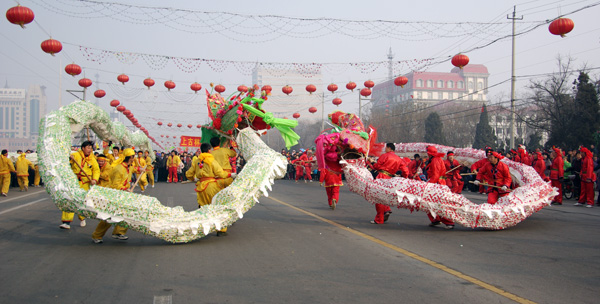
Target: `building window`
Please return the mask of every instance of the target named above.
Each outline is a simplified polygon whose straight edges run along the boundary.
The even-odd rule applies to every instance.
[[[419,79],[417,79],[416,83],[416,87],[423,87],[423,80]]]
[[[458,94],[458,99],[462,99],[463,98],[463,94],[464,93],[460,92]]]
[[[427,97],[427,98],[431,100],[432,98],[433,100],[433,96],[432,92],[428,92]]]
[[[482,82],[478,82],[477,86],[478,88],[478,90],[482,90],[483,88],[483,83]]]
[[[454,84],[453,81],[448,81],[447,84],[447,88],[453,88]]]
[[[444,86],[444,81],[442,80],[438,80],[437,85],[438,88],[443,88]]]
[[[483,98],[482,94],[478,94],[478,100],[483,100]]]
[[[448,99],[454,99],[454,95],[453,92],[449,92],[448,95]]]
[[[470,94],[469,93],[468,100],[473,100],[473,96],[474,95]]]
[[[457,84],[457,88],[462,89],[464,88],[464,84],[463,81],[458,81]]]
[[[429,88],[433,88],[433,80],[429,79],[431,80],[427,80],[427,87]]]
[[[441,92],[436,93],[438,94],[438,99],[441,100],[443,99],[443,93]]]
[[[417,92],[417,97],[418,99],[422,99],[422,92]]]
[[[473,83],[474,82],[470,81],[468,83],[468,89],[471,90],[473,89]]]

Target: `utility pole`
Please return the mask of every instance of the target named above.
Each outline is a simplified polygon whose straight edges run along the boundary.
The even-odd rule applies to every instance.
[[[519,18],[516,17],[516,6],[514,6],[513,12],[511,17],[507,15],[507,19],[512,20],[512,57],[511,80],[511,115],[510,130],[511,128],[510,135],[510,148],[515,148],[515,86],[516,82],[515,69],[515,20],[523,20],[523,15]]]
[[[325,122],[325,113],[324,109],[325,99],[325,92],[323,92],[322,95],[322,125],[321,132],[325,131],[324,130]]]

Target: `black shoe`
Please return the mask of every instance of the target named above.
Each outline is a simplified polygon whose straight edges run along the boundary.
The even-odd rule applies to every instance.
[[[434,227],[440,225],[440,221],[435,221],[437,222],[432,222],[428,225],[431,227]]]
[[[384,222],[387,222],[391,213],[393,212],[389,211],[387,212],[385,212],[384,215]]]
[[[219,237],[223,236],[227,236],[228,234],[227,232],[219,231],[218,230],[216,236]]]

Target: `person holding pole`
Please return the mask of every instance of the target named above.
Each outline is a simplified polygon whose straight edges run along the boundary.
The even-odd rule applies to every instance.
[[[478,186],[485,182],[485,186],[487,186],[487,197],[488,195],[487,203],[491,204],[495,204],[501,196],[503,197],[509,194],[510,188],[512,181],[508,166],[499,160],[504,158],[502,155],[496,152],[491,152],[487,157],[489,162],[483,165],[478,172],[476,179],[473,183]]]

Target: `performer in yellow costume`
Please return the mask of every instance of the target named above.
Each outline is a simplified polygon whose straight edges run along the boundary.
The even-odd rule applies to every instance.
[[[39,187],[41,178],[39,171],[39,166],[37,164],[35,165],[34,166],[35,173],[34,178],[34,187]]]
[[[145,151],[144,153],[146,164],[146,174],[149,185],[151,185],[152,188],[154,188],[154,182],[155,184],[154,177],[154,168],[152,164],[152,160],[150,156],[148,151]]]
[[[100,176],[99,178],[98,185],[104,187],[108,187],[110,184],[110,173],[113,167],[109,164],[107,159],[105,155],[101,154],[96,157],[100,170]]]
[[[166,167],[167,165],[168,173],[168,183],[174,182],[177,183],[178,181],[177,173],[177,169],[181,160],[176,151],[174,150],[173,150],[167,160]]]
[[[29,168],[34,169],[33,163],[26,158],[26,154],[19,150],[17,152],[19,155],[16,162],[16,170],[17,178],[21,193],[28,190],[29,180]]]
[[[70,160],[71,168],[77,177],[78,178],[80,187],[85,190],[89,190],[90,186],[97,185],[100,174],[100,170],[97,162],[93,154],[93,143],[90,141],[86,141],[81,144],[81,149],[71,155]],[[74,214],[73,212],[68,212],[62,211],[62,223],[59,227],[62,229],[70,229],[70,224],[73,220]],[[78,215],[79,219],[81,220],[80,224],[81,228],[86,226],[85,217]]]
[[[233,149],[229,148],[224,148],[220,147],[220,137],[213,137],[210,141],[211,145],[213,149],[210,153],[212,154],[223,170],[227,173],[232,173],[232,168],[229,159],[233,157],[237,157],[237,153]],[[219,186],[223,189],[228,186],[233,182],[233,178],[228,177],[230,178],[218,179]]]
[[[146,159],[143,155],[143,153],[141,150],[137,152],[137,158],[135,158],[134,163],[134,171],[137,172],[141,172],[145,170],[147,170],[147,166]],[[147,176],[149,174],[142,172],[144,173],[138,173],[136,177],[141,180],[137,183],[140,185],[141,192],[145,192],[145,188],[148,183]]]
[[[0,160],[0,177],[1,195],[6,197],[9,190],[11,179],[11,172],[15,172],[15,168],[12,160],[8,159],[8,152],[5,148],[1,153]]]
[[[117,161],[112,168],[109,175],[110,183],[109,188],[125,191],[131,191],[130,186],[131,178],[133,171],[133,166],[135,155],[134,149],[128,148],[123,150],[123,158],[121,158],[122,162]],[[103,242],[102,238],[110,227],[112,225],[106,221],[102,220],[98,225],[92,235],[92,239],[94,243],[99,244]],[[126,240],[129,238],[126,236],[127,228],[116,225],[113,230],[112,237],[119,240]]]
[[[210,155],[211,145],[204,142],[201,146],[201,153],[195,166],[193,166],[186,172],[186,176],[192,176],[198,179],[196,185],[197,199],[199,207],[211,204],[213,197],[222,189],[217,181],[217,179],[231,178],[236,176],[235,173],[228,173],[223,170],[212,154]],[[217,232],[218,236],[222,235],[227,232],[227,227]]]
[[[106,157],[109,164],[111,165],[120,159],[121,159],[122,162],[123,155],[120,151],[119,147],[115,146],[112,149],[112,154],[109,153],[108,154],[110,145],[112,145],[112,142],[109,142],[109,147],[108,147],[104,149],[103,153]]]

